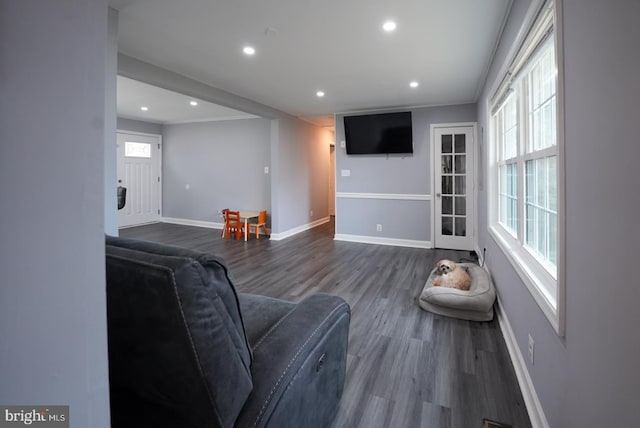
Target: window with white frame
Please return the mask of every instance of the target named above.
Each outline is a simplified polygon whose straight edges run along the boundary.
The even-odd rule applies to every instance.
[[[541,11],[491,102],[491,131],[490,232],[514,266],[538,303],[559,333],[560,329],[558,272],[560,260],[559,203],[560,163],[558,159],[562,142],[558,135],[558,79],[555,40],[553,3],[549,2]]]

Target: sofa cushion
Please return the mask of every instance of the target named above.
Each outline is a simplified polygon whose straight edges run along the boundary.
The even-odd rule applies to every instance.
[[[179,421],[179,426],[209,426],[232,427],[253,387],[250,368],[251,356],[245,335],[235,291],[221,262],[200,254],[195,258],[181,252],[172,255],[149,244],[109,238],[107,248],[107,285],[110,371],[112,399],[112,416],[116,421],[115,426],[130,420],[122,420],[124,414],[134,418],[136,412],[156,418],[164,426],[171,426],[171,420]],[[128,402],[136,402],[136,408],[128,408]]]
[[[224,262],[221,258],[205,253],[193,251],[188,249],[145,241],[106,236],[106,244],[108,245],[131,249],[151,254],[162,255],[174,257],[185,257],[197,261],[204,269],[208,278],[204,285],[214,301],[219,297],[219,303],[224,304],[224,309],[228,314],[238,335],[234,335],[234,342],[245,365],[250,367],[251,361],[251,350],[246,337],[245,328],[237,292],[234,286],[231,275]]]
[[[295,303],[260,295],[239,293],[239,297],[241,310],[245,321],[247,337],[252,348],[273,326],[296,307]]]

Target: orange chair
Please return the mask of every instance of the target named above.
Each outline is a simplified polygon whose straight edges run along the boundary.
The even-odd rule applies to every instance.
[[[225,226],[225,236],[228,240],[231,234],[231,233],[235,233],[237,239],[239,240],[244,232],[244,224],[241,220],[239,211],[227,211]]]
[[[251,233],[251,228],[255,226],[256,238],[257,239],[259,239],[259,230],[261,226],[263,229],[264,235],[267,236],[266,222],[267,214],[266,210],[262,211],[260,211],[258,218],[258,222],[256,223],[249,223],[248,226],[248,230],[249,236]]]

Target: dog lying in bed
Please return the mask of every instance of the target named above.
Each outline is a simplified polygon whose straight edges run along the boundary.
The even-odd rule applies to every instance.
[[[471,279],[466,270],[458,266],[455,262],[446,259],[438,261],[436,271],[436,276],[433,281],[433,286],[439,286],[459,289],[462,290],[469,290],[471,283]]]

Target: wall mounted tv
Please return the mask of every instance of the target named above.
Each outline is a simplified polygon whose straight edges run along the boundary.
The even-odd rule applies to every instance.
[[[412,137],[412,123],[411,112],[391,113],[353,116],[344,116],[346,153],[350,155],[367,154],[413,154]]]

